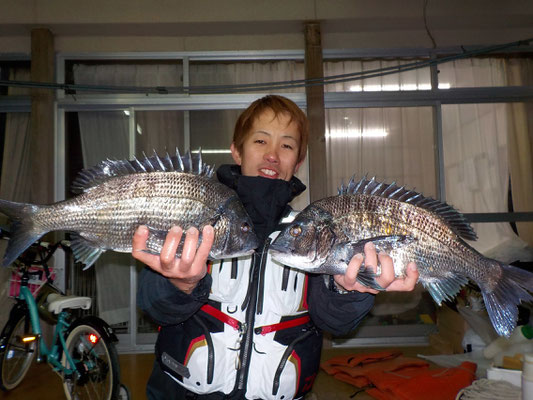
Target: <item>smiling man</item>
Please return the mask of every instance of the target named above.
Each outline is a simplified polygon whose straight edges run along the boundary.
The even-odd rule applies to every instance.
[[[145,253],[148,231],[145,227],[139,227],[133,239],[133,256],[148,265],[140,276],[138,300],[140,307],[161,325],[156,347],[156,361],[147,388],[148,399],[284,399],[303,398],[311,389],[319,367],[323,330],[342,335],[354,329],[372,307],[375,291],[359,284],[355,277],[363,261],[369,266],[381,265],[382,272],[377,282],[387,290],[413,290],[418,277],[417,269],[409,268],[407,277],[395,279],[392,261],[386,254],[377,254],[372,244],[365,246],[365,255],[354,256],[345,275],[336,275],[328,286],[322,276],[306,274],[273,261],[269,253],[270,242],[276,237],[280,223],[288,222],[295,216],[288,203],[306,188],[294,175],[305,158],[308,138],[308,121],[302,110],[290,100],[280,96],[265,96],[251,104],[240,116],[236,123],[231,150],[236,165],[222,165],[217,172],[218,180],[235,190],[253,221],[255,230],[262,244],[253,255],[230,260],[218,260],[208,265],[207,259],[213,240],[213,229],[207,225],[202,232],[202,243],[198,246],[198,231],[193,228],[187,231],[181,258],[176,258],[176,249],[183,233],[180,227],[173,228],[168,233],[161,255]]]

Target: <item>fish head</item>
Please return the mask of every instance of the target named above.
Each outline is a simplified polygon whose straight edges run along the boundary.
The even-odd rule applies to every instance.
[[[221,215],[213,225],[215,233],[215,239],[209,256],[214,259],[233,258],[252,254],[260,245],[259,241],[253,229],[253,223],[238,198],[233,198],[221,207]]]
[[[334,235],[329,226],[329,215],[322,211],[308,207],[297,216],[294,221],[286,226],[279,234],[270,246],[270,249],[273,259],[283,264],[308,272],[320,272],[331,248],[334,240]]]

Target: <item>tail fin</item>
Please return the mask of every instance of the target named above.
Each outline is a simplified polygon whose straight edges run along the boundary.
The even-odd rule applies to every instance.
[[[0,199],[0,212],[8,216],[12,222],[10,229],[11,231],[11,237],[8,243],[7,249],[2,262],[2,266],[7,266],[14,262],[18,257],[22,253],[33,243],[47,232],[35,226],[33,220],[33,216],[40,207],[30,204],[13,202]]]
[[[520,268],[494,261],[500,265],[502,271],[502,275],[492,290],[487,290],[486,287],[481,287],[485,305],[492,323],[497,333],[501,336],[509,337],[517,325],[518,311],[517,307],[522,301],[529,302],[533,302],[533,296],[528,292],[533,292],[533,273]]]

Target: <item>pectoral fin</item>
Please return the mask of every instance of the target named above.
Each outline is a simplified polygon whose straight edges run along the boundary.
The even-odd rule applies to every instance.
[[[383,291],[385,290],[376,280],[377,276],[372,269],[365,267],[363,263],[358,272],[357,279],[358,282],[365,286],[379,291]]]
[[[410,244],[416,239],[407,235],[390,235],[388,236],[378,236],[361,240],[352,244],[353,254],[364,253],[364,247],[366,243],[370,242],[374,243],[377,251],[380,252],[390,253],[394,249]],[[366,267],[363,262],[356,279],[363,285],[376,290],[382,291],[386,290],[376,281],[377,274],[371,269]]]

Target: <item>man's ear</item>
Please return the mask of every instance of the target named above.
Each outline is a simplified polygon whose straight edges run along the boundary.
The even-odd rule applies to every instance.
[[[298,171],[300,167],[303,163],[305,160],[305,158],[303,159],[296,164],[294,171],[294,173],[298,172]]]
[[[230,146],[232,157],[236,164],[240,166],[242,162],[242,160],[241,156],[239,152],[235,146],[233,142],[232,142]]]

